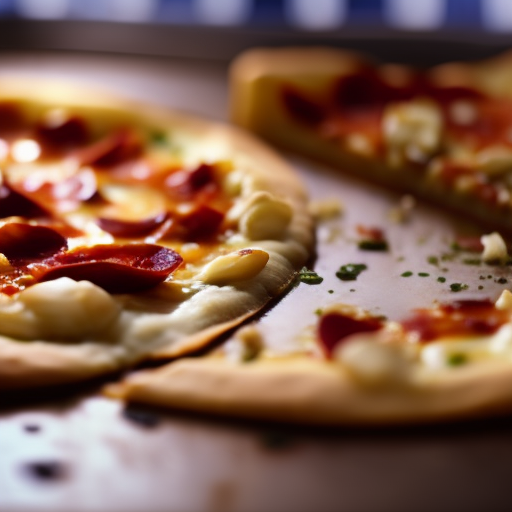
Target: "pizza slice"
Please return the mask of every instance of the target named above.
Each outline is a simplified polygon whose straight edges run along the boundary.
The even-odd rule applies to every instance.
[[[434,202],[457,213],[498,230],[511,232],[512,197],[512,107],[510,53],[487,62],[472,64],[446,64],[424,72],[400,65],[378,65],[356,54],[330,48],[285,48],[252,50],[237,58],[231,68],[232,120],[279,146],[334,165],[343,171]]]
[[[246,326],[222,347],[205,358],[186,358],[158,369],[137,372],[107,389],[108,395],[130,401],[227,416],[314,425],[375,425],[426,422],[495,414],[512,411],[512,294],[505,290],[495,304],[487,300],[460,301],[419,310],[399,322],[384,320],[356,307],[342,304],[332,305],[321,312],[316,325],[307,330],[286,353],[271,350],[255,324]]]
[[[174,357],[194,351],[258,311],[272,298],[284,292],[310,254],[313,236],[303,188],[293,172],[273,151],[238,130],[204,120],[122,100],[85,89],[41,81],[36,88],[24,81],[0,81],[0,387],[23,387],[75,381],[113,372],[149,358]]]

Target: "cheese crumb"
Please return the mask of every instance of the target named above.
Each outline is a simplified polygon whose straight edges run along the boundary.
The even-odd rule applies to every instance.
[[[400,198],[399,204],[391,209],[389,213],[389,219],[393,222],[398,224],[402,224],[408,222],[410,218],[412,211],[416,204],[416,201],[414,197],[410,195],[405,195]]]
[[[406,377],[407,371],[407,364],[404,356],[396,346],[390,344],[380,343],[370,337],[363,335],[357,335],[351,340],[345,343],[341,344],[335,352],[335,357],[354,378],[364,384],[370,385],[374,385],[397,382],[403,381]]]
[[[226,358],[231,361],[237,363],[249,362],[255,360],[259,355],[263,349],[264,345],[262,335],[256,326],[251,324],[241,328],[230,341],[227,342],[224,349],[225,351]]]
[[[309,211],[312,216],[318,221],[323,221],[338,217],[343,213],[344,207],[342,203],[339,199],[335,198],[329,198],[325,199],[319,200],[314,200],[309,203]]]
[[[500,310],[512,310],[512,293],[508,290],[503,290],[500,296],[495,303],[495,307]]]
[[[506,244],[504,240],[500,234],[496,232],[481,236],[481,243],[483,244],[484,248],[482,255],[483,261],[487,263],[500,263],[502,264],[506,262],[508,258],[508,254]]]

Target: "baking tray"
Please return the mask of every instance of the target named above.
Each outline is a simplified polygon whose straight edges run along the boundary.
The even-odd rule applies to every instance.
[[[306,429],[289,426],[234,421],[152,409],[128,408],[100,396],[94,383],[78,390],[65,390],[55,397],[30,396],[21,398],[2,391],[0,415],[0,510],[45,512],[226,511],[336,511],[510,510],[509,470],[512,447],[512,420],[508,418],[423,427],[375,429]],[[284,155],[304,178],[313,199],[336,198],[344,204],[343,216],[318,225],[318,255],[314,266],[325,281],[317,286],[300,285],[258,319],[276,350],[283,349],[303,328],[316,322],[315,311],[333,301],[354,303],[391,318],[401,318],[414,307],[429,306],[434,302],[463,298],[495,298],[512,280],[510,268],[478,267],[462,264],[462,257],[449,250],[454,234],[475,229],[422,203],[415,206],[408,224],[393,224],[387,215],[401,197],[342,175],[326,167],[288,155]],[[94,54],[28,52],[0,54],[0,76],[15,75],[29,79],[44,76],[98,85],[131,97],[181,109],[215,119],[225,120],[227,109],[226,64]],[[354,241],[357,224],[384,227],[391,249],[389,253],[359,252]],[[354,284],[340,281],[334,275],[341,264],[365,262],[369,267]],[[451,282],[465,282],[470,288],[456,295],[448,289]],[[442,266],[429,263],[430,255],[442,258]],[[408,270],[415,274],[407,279],[399,275]],[[440,274],[447,277],[445,284],[436,281]]]

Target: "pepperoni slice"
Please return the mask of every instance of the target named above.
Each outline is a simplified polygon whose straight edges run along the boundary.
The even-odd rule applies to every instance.
[[[45,121],[41,122],[36,128],[36,137],[41,141],[43,145],[48,145],[56,148],[77,146],[86,143],[88,139],[88,132],[85,122],[74,115],[73,117],[62,117],[61,119]]]
[[[139,237],[147,235],[164,223],[167,218],[167,213],[161,213],[156,216],[138,221],[125,221],[113,218],[99,217],[97,223],[100,228],[116,237]]]
[[[50,257],[67,248],[67,240],[60,234],[56,231],[48,227],[19,223],[7,223],[0,228],[0,253],[4,254],[10,262],[18,264]]]
[[[75,280],[88,280],[101,287],[110,293],[130,293],[142,291],[151,288],[164,281],[183,261],[181,256],[173,250],[152,244],[139,243],[141,244],[127,244],[99,245],[92,247],[86,247],[59,254],[45,261],[33,274],[38,281],[47,281],[62,277],[68,277]]]
[[[346,316],[338,313],[327,313],[320,318],[317,335],[320,342],[327,356],[331,357],[334,349],[340,342],[351,335],[366,332],[373,332],[379,330],[382,326],[382,322],[375,318],[357,319],[350,316]]]
[[[14,216],[18,216],[28,218],[35,218],[49,216],[49,212],[46,210],[36,202],[25,196],[13,189],[11,185],[4,180],[0,188],[0,218],[4,218]]]
[[[204,239],[212,237],[217,234],[219,228],[225,216],[219,211],[206,205],[200,205],[190,213],[182,217],[178,222],[184,231],[183,237],[189,241]]]
[[[111,134],[92,144],[82,149],[77,150],[74,155],[82,165],[88,165],[103,168],[112,167],[131,159],[138,157],[142,152],[143,148],[141,142],[135,133],[129,130],[125,129]]]
[[[12,135],[12,133],[21,130],[25,125],[25,121],[23,117],[22,113],[20,109],[16,104],[8,102],[2,102],[0,105],[0,133],[3,135]]]
[[[180,170],[169,175],[165,182],[167,189],[172,195],[187,196],[191,196],[208,186],[215,183],[214,171],[212,166],[207,164],[202,164],[192,170]]]
[[[497,309],[490,300],[465,300],[442,305],[435,310],[423,309],[416,310],[411,317],[401,323],[406,331],[415,333],[420,342],[428,342],[443,337],[488,335],[497,331],[509,318],[507,311]]]

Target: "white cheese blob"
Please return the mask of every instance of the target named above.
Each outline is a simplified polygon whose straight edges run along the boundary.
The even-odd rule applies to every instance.
[[[0,303],[0,334],[24,339],[43,338],[64,340],[82,338],[100,333],[113,323],[120,314],[121,307],[105,290],[87,281],[77,282],[71,279],[63,277],[55,280],[36,284],[19,293],[17,297]]]
[[[480,238],[484,248],[482,255],[483,261],[487,263],[505,263],[508,258],[508,254],[506,244],[501,235],[496,232],[494,232],[488,235],[484,235]]]

